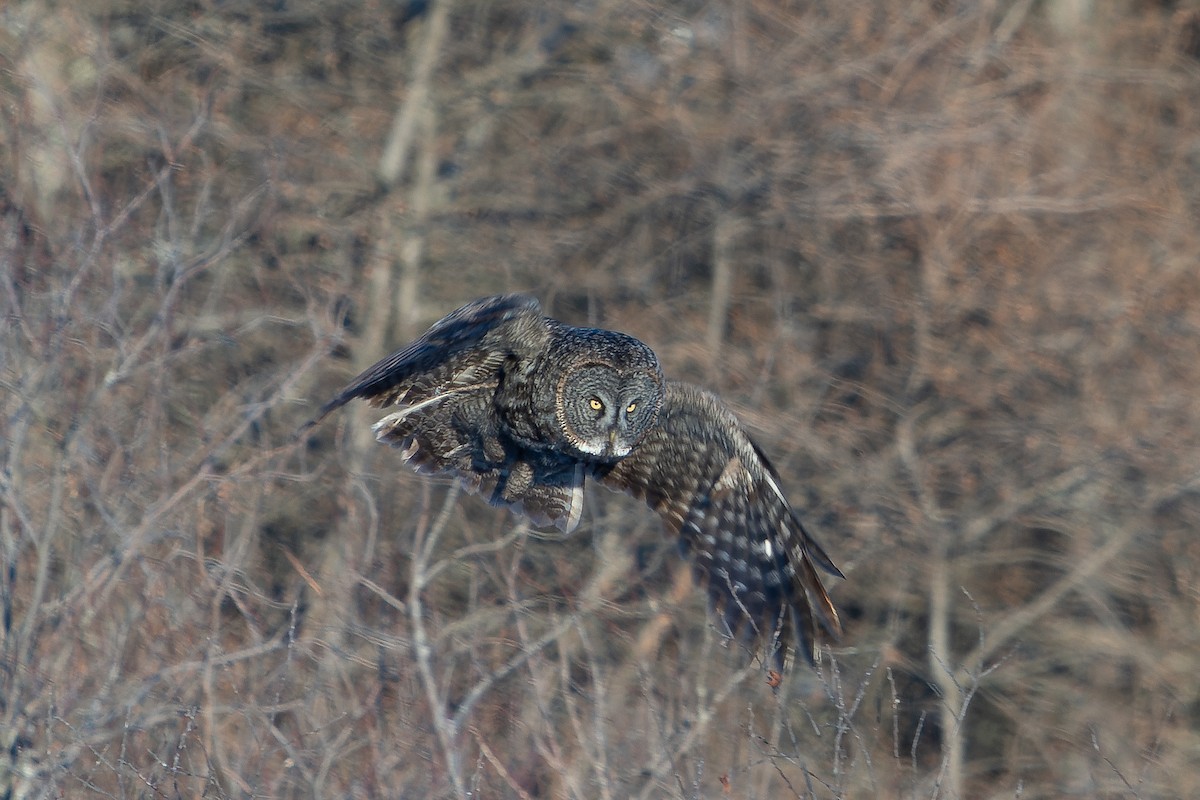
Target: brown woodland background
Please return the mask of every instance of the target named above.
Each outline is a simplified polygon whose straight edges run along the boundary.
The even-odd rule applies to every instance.
[[[527,0],[12,2],[0,9],[0,797],[995,798],[1200,797],[1200,4],[1162,0],[787,2],[589,0],[555,5]],[[656,518],[632,500],[592,490],[580,531],[565,539],[405,470],[368,432],[377,412],[355,406],[298,442],[294,432],[350,376],[466,300],[506,290],[532,290],[555,317],[627,331],[655,347],[668,373],[720,391],[772,456],[793,499],[848,577],[832,587],[849,629],[815,669],[795,669],[774,689],[749,651],[720,637]]]

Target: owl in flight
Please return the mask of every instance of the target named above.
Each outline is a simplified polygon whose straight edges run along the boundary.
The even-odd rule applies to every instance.
[[[417,340],[365,370],[322,408],[310,426],[356,397],[393,411],[374,425],[377,439],[400,448],[402,458],[419,472],[454,474],[467,490],[530,518],[535,523],[573,531],[581,517],[584,483],[589,479],[644,500],[680,539],[727,635],[742,634],[765,644],[779,662],[792,646],[813,660],[818,626],[834,638],[840,634],[840,620],[817,571],[843,576],[804,527],[782,492],[779,475],[733,414],[715,396],[695,386],[664,379],[656,355],[641,341],[620,332],[571,326],[543,315],[538,300],[525,295],[505,295],[476,300],[442,318]]]

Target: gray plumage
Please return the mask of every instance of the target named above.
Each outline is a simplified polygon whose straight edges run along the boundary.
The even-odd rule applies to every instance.
[[[784,496],[778,474],[735,417],[714,395],[688,384],[665,380],[654,352],[635,338],[613,331],[574,327],[543,316],[536,298],[506,294],[469,303],[433,325],[421,338],[367,369],[325,405],[311,425],[356,397],[396,410],[374,425],[377,439],[400,448],[403,459],[420,472],[455,474],[467,490],[529,517],[536,524],[571,530],[579,523],[586,478],[643,499],[681,539],[728,635],[747,633],[782,657],[794,642],[813,659],[817,625],[834,637],[840,634],[840,620],[816,570],[842,575],[806,530]]]

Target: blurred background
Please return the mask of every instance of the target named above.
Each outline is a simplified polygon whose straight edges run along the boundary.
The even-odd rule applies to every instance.
[[[0,797],[1008,798],[1200,796],[1200,7],[1193,1],[585,2],[547,4],[525,0],[10,3],[0,13]],[[658,519],[632,500],[593,489],[580,530],[563,538],[410,471],[368,431],[379,412],[351,406],[299,442],[295,430],[351,376],[467,300],[511,289],[535,293],[554,317],[633,333],[657,351],[667,373],[719,391],[772,458],[794,503],[848,578],[830,583],[848,630],[814,669],[795,668],[774,688],[750,650],[722,639]]]

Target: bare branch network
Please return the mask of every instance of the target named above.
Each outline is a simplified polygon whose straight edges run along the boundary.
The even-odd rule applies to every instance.
[[[1198,796],[1200,557],[1200,271],[1200,11],[1191,3],[628,3],[224,3],[14,2],[0,10],[0,798],[66,797],[973,798]],[[408,471],[370,436],[371,409],[354,409],[300,441],[294,432],[349,377],[466,300],[515,290],[533,293],[554,318],[629,333],[652,347],[667,373],[719,393],[769,454],[789,497],[847,577],[830,588],[847,630],[815,668],[773,673],[710,622],[704,594],[653,517],[622,497],[589,491],[575,534],[553,535]]]

